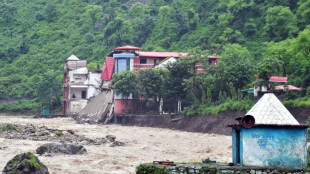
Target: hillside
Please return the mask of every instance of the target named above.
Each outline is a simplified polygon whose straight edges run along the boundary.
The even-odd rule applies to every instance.
[[[214,85],[211,89],[212,94],[217,94],[211,98],[218,100],[220,93],[232,96],[228,85],[233,86],[236,91],[251,85],[257,74],[288,75],[289,83],[296,86],[306,88],[310,85],[310,26],[310,0],[274,0],[270,1],[254,0],[209,0],[205,1],[193,0],[51,0],[4,0],[0,4],[0,112],[37,110],[44,105],[50,105],[58,109],[61,105],[61,95],[62,69],[64,60],[73,54],[82,59],[87,59],[90,68],[95,68],[97,63],[102,65],[107,54],[112,48],[124,45],[132,45],[142,47],[143,50],[156,51],[184,51],[197,53],[205,51],[209,54],[221,56],[221,62],[226,66],[218,66],[226,69],[225,80],[219,73],[214,75],[215,80]],[[239,77],[240,74],[246,74],[246,77]]]

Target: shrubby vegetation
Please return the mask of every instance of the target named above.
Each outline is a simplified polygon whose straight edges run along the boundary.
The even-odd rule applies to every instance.
[[[248,109],[253,105],[253,100],[247,96],[245,98],[240,91],[240,85],[233,86],[238,83],[237,82],[246,84],[251,78],[251,74],[245,74],[242,76],[237,76],[230,80],[229,79],[230,74],[227,71],[228,69],[224,63],[220,63],[216,66],[209,65],[209,61],[207,57],[192,55],[193,56],[180,58],[178,62],[168,65],[166,69],[146,69],[138,71],[137,73],[132,71],[124,71],[118,74],[114,74],[112,80],[112,86],[116,93],[122,93],[122,97],[127,105],[128,97],[132,94],[136,106],[140,106],[141,112],[145,112],[152,110],[159,111],[160,103],[161,99],[163,99],[163,110],[166,112],[177,112],[178,108],[178,102],[181,102],[186,115],[197,115],[218,114],[218,112],[226,110],[239,110],[239,111]],[[209,70],[205,73],[195,73],[195,63],[202,61]]]
[[[44,104],[56,108],[61,106],[61,88],[55,88],[60,86],[62,82],[62,69],[64,60],[73,54],[82,59],[87,59],[92,70],[98,62],[101,66],[107,53],[113,48],[124,45],[141,46],[144,50],[155,51],[178,51],[187,52],[204,51],[208,54],[221,56],[222,61],[218,65],[218,70],[209,69],[214,74],[201,77],[190,77],[175,91],[180,91],[171,100],[179,99],[184,100],[189,97],[186,91],[193,91],[190,101],[204,104],[210,100],[217,104],[219,96],[227,96],[227,100],[232,100],[231,89],[237,91],[248,86],[254,81],[257,74],[287,75],[290,84],[300,87],[307,88],[310,84],[310,25],[309,0],[296,0],[268,1],[254,0],[246,1],[242,0],[220,1],[210,0],[204,1],[194,0],[91,0],[6,0],[0,2],[0,112],[39,110]],[[54,79],[49,82],[52,89],[42,89],[42,84],[46,84],[46,77]],[[179,81],[163,81],[163,86],[179,84]],[[43,95],[42,90],[48,93]]]

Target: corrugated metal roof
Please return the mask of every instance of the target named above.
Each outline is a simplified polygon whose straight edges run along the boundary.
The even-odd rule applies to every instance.
[[[162,58],[171,57],[177,58],[185,56],[188,56],[189,54],[185,52],[153,52],[139,51],[138,53],[140,57],[158,57]],[[213,59],[218,59],[221,57],[213,56],[208,56],[208,58]]]
[[[110,80],[112,77],[113,72],[114,68],[115,60],[113,57],[106,57],[105,62],[102,73],[101,78],[102,79],[106,80]]]
[[[188,54],[189,53],[179,52],[181,53],[175,52],[151,52],[139,51],[139,56],[142,57],[162,57],[160,58],[173,57],[178,58],[183,56],[187,56]]]
[[[113,49],[114,50],[140,50],[141,48],[140,47],[136,47],[127,45],[127,46],[118,47]]]
[[[269,125],[273,124],[282,125],[299,125],[299,123],[287,109],[279,100],[275,95],[271,93],[267,93],[256,103],[246,115],[250,115],[254,117],[255,119],[255,124],[264,124]]]
[[[288,90],[302,91],[301,90],[301,88],[296,87],[292,85],[278,85],[280,86],[275,86],[275,90],[284,90],[284,87],[287,86]]]

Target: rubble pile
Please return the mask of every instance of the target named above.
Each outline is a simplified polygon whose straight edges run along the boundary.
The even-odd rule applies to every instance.
[[[78,135],[72,130],[63,130],[51,129],[45,126],[41,126],[41,127],[30,124],[24,125],[16,124],[0,123],[0,138],[15,139],[26,139],[34,141],[47,141],[64,143],[68,143],[80,145],[100,145],[108,143],[108,142],[111,143],[111,146],[115,146],[115,144],[117,144],[116,146],[121,146],[125,144],[121,142],[114,143],[117,141],[115,141],[116,137],[112,140],[113,139],[101,138],[91,139],[86,137],[82,135]]]

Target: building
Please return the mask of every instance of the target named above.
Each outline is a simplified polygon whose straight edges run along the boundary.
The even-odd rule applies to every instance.
[[[266,93],[251,109],[244,117],[238,118],[239,123],[232,126],[233,152],[233,160],[234,164],[244,166],[274,167],[289,168],[295,168],[302,169],[307,167],[307,126],[298,124],[298,122],[278,99],[273,93]]]
[[[103,79],[103,87],[109,86],[109,82],[112,78],[113,73],[117,74],[125,70],[138,71],[142,69],[152,68],[159,67],[163,67],[169,63],[175,62],[178,58],[188,56],[188,53],[180,52],[181,53],[175,52],[152,52],[140,51],[141,49],[140,47],[128,46],[124,46],[120,47],[114,48],[112,52],[107,55],[103,69],[101,79]],[[120,95],[114,95],[114,114],[123,114],[125,109],[125,105],[123,100]],[[196,73],[206,72],[203,68],[202,63],[196,63]],[[215,65],[217,64],[217,60],[220,57],[212,56],[208,56],[210,64]],[[128,99],[132,99],[131,97]]]
[[[71,55],[64,63],[63,82],[63,114],[76,114],[82,110],[87,104],[89,100],[93,97],[98,95],[101,91],[100,87],[101,81],[100,76],[101,78],[101,72],[90,71],[87,67],[87,61],[78,59],[75,55]]]

